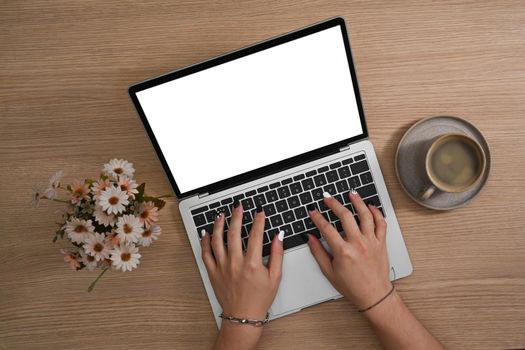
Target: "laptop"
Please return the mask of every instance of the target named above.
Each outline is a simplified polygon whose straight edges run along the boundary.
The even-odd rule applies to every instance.
[[[369,139],[346,27],[343,18],[334,18],[136,84],[129,88],[129,93],[179,201],[179,209],[194,256],[218,326],[221,311],[201,257],[200,234],[202,228],[212,233],[213,221],[219,211],[225,214],[227,231],[233,201],[239,198],[244,208],[242,235],[245,249],[256,205],[262,206],[266,214],[263,252],[264,262],[269,256],[271,239],[281,230],[285,230],[283,272],[280,287],[269,312],[272,320],[325,301],[342,297],[323,275],[301,234],[310,232],[322,239],[322,235],[315,227],[307,214],[306,206],[312,202],[341,233],[341,221],[324,205],[322,192],[327,191],[355,214],[347,193],[354,187],[366,203],[371,203],[381,209],[388,223],[387,242],[391,281],[411,274],[412,266],[380,168],[373,146]]]

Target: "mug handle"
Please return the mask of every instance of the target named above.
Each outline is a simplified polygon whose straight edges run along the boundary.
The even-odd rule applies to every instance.
[[[433,185],[431,185],[427,187],[422,191],[421,192],[419,196],[421,200],[427,200],[435,193],[436,189],[437,188]]]

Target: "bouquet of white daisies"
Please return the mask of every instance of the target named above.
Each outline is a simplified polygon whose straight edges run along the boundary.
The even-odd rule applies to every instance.
[[[122,159],[112,159],[104,167],[98,180],[88,179],[74,181],[65,187],[60,183],[64,173],[60,171],[50,177],[48,187],[42,190],[35,186],[33,193],[33,205],[36,206],[41,199],[67,203],[67,209],[59,211],[60,217],[53,242],[65,237],[72,246],[61,250],[65,261],[75,270],[86,269],[90,271],[97,269],[102,270],[97,278],[88,288],[89,293],[96,283],[108,269],[130,271],[136,268],[140,261],[139,247],[148,247],[161,235],[161,229],[156,223],[158,219],[158,212],[166,203],[161,199],[172,195],[154,197],[145,195],[145,183],[139,184],[133,179],[134,169],[132,163]],[[60,198],[59,191],[64,192],[65,198]]]

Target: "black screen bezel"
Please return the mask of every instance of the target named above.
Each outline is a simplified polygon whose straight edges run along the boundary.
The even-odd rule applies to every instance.
[[[244,183],[286,169],[332,154],[351,143],[368,137],[368,133],[354,65],[348,36],[344,19],[339,16],[320,23],[240,49],[236,51],[171,72],[133,85],[128,89],[129,94],[160,161],[178,198],[188,197],[195,194],[212,193]],[[359,113],[363,133],[317,149],[289,158],[204,186],[185,192],[181,192],[170,169],[142,108],[136,94],[141,91],[209,68],[289,42],[336,26],[340,26],[344,43],[351,75],[355,98]],[[225,158],[225,167],[228,161],[228,154],[222,154]],[[210,156],[215,156],[214,152],[210,152]],[[177,137],[176,130],[173,137]]]

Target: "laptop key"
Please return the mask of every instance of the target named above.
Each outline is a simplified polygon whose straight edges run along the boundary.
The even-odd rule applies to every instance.
[[[200,207],[196,209],[193,209],[191,212],[192,215],[194,215],[205,212],[207,209],[208,211],[208,206],[206,205],[207,206]]]
[[[228,206],[223,206],[216,209],[217,213],[221,212],[222,213],[223,213],[225,217],[227,217],[231,215],[231,214],[230,210]]]
[[[262,255],[264,257],[269,256],[271,252],[271,244],[265,244],[264,246],[263,244]]]
[[[310,192],[305,192],[301,194],[300,193],[299,198],[300,200],[302,205],[305,205],[313,201],[313,200],[312,196]]]
[[[378,196],[376,195],[372,197],[370,197],[364,200],[364,203],[367,205],[371,204],[377,207],[381,206],[381,204]]]
[[[270,229],[271,228],[271,224],[269,220],[269,218],[265,218],[265,224],[264,229],[265,231]]]
[[[284,211],[287,210],[288,210],[288,206],[286,200],[281,200],[275,203],[276,208],[279,213]]]
[[[193,217],[193,219],[196,227],[200,226],[205,225],[207,223],[206,218],[204,215],[205,214],[199,214]]]
[[[213,224],[209,224],[197,228],[197,233],[199,238],[201,238],[201,231],[204,229],[209,235],[213,234]]]
[[[269,218],[271,223],[272,227],[278,227],[282,225],[283,223],[283,222],[282,218],[280,214],[275,214],[277,215],[272,216]]]
[[[360,186],[361,186],[361,184],[358,176],[354,176],[348,179],[348,183],[350,187],[350,188],[354,188],[354,189]]]
[[[317,188],[312,191],[312,195],[314,200],[318,200],[323,198],[323,189],[321,188]]]
[[[279,229],[278,228],[275,228],[268,230],[267,234],[270,241],[273,241],[275,235],[278,235],[279,231]]]
[[[299,197],[298,196],[294,196],[287,199],[287,200],[289,208],[292,209],[297,207],[301,205],[300,204]]]
[[[272,190],[265,193],[265,194],[267,202],[269,203],[279,200],[277,192],[274,190]]]
[[[327,166],[323,166],[325,167],[322,167],[318,169],[318,173],[320,173],[325,172],[329,170],[329,167]]]
[[[208,224],[209,223],[214,221],[216,217],[217,213],[217,211],[215,210],[211,210],[205,213]]]
[[[247,224],[252,222],[252,217],[249,211],[245,211],[244,213],[243,211],[242,225]]]
[[[303,220],[305,227],[307,230],[312,229],[316,227],[314,223],[313,222],[310,217],[308,217]]]
[[[338,162],[330,164],[330,169],[335,169],[341,166],[341,162]]]
[[[295,234],[296,233],[301,233],[305,231],[306,230],[304,224],[302,220],[298,221],[296,221],[292,223],[292,228]]]
[[[314,179],[315,184],[319,187],[322,186],[326,185],[327,182],[325,177],[324,174],[320,174],[314,177]]]
[[[298,182],[297,182],[290,184],[290,190],[292,195],[302,192],[303,190],[300,183]]]
[[[241,229],[241,237],[244,238],[248,237],[249,235],[249,233],[247,229],[245,228],[247,227],[242,226]]]
[[[240,200],[244,198],[244,194],[240,194],[233,197],[234,202],[236,200]]]
[[[356,189],[359,194],[362,198],[366,198],[375,194],[377,194],[377,192],[376,188],[374,184],[370,184]]]
[[[262,206],[266,204],[266,200],[264,194],[259,194],[253,197],[253,198],[255,206]]]
[[[221,205],[225,205],[233,203],[233,198],[227,198],[221,201]]]
[[[263,207],[264,212],[267,217],[271,216],[277,213],[277,211],[274,204],[271,203]]]
[[[294,214],[292,210],[290,210],[283,213],[282,214],[283,219],[285,223],[289,223],[295,220],[295,218]]]
[[[253,201],[252,198],[247,198],[241,201],[244,210],[250,210],[254,208],[255,206]]]
[[[325,211],[329,210],[329,209],[324,202],[324,200],[321,200],[317,202],[319,207],[319,209],[321,212],[325,212]]]
[[[344,231],[341,221],[338,220],[334,222],[334,225],[338,232],[344,232]]]
[[[356,160],[354,161],[358,161],[364,159],[365,159],[365,155],[364,154],[360,154],[362,155],[359,155],[354,158]]]
[[[344,204],[350,204],[351,202],[349,194],[349,190],[348,192],[346,192],[342,194],[343,198]]]
[[[209,205],[210,210],[211,209],[212,209],[216,208],[220,206],[220,202],[216,202]]]
[[[332,213],[334,212],[330,210],[328,213],[328,216],[331,222],[335,222],[336,221],[340,219],[334,214],[336,213]]]
[[[289,178],[285,179],[281,181],[282,185],[286,185],[292,182],[293,181],[292,178]]]
[[[280,227],[280,230],[284,231],[284,236],[287,237],[292,235],[293,233],[293,229],[292,231],[291,225],[288,224]]]
[[[343,180],[339,181],[335,184],[337,189],[337,192],[341,193],[349,190],[349,188],[348,184],[346,180]]]
[[[328,171],[325,175],[328,182],[329,183],[331,183],[336,181],[340,179],[339,178],[336,170],[330,170],[332,171]]]
[[[313,176],[317,174],[317,171],[316,170],[312,170],[307,172],[304,174],[308,177],[309,177]]]
[[[270,242],[266,233],[267,232],[263,232],[263,244],[266,244]]]
[[[342,161],[342,164],[345,165],[352,163],[353,163],[353,158],[349,158],[347,159]]]
[[[264,186],[257,189],[258,194],[259,193],[265,192],[268,191],[269,187],[268,186]]]
[[[343,166],[345,167],[340,168],[337,170],[340,178],[343,179],[348,177],[351,176],[351,172],[349,167],[347,166]]]
[[[333,196],[337,193],[336,189],[334,184],[330,184],[325,186],[324,185],[323,189],[326,193],[327,192]]]
[[[256,190],[251,190],[245,193],[246,197],[250,197],[256,194]]]
[[[310,190],[314,188],[315,188],[314,182],[311,178],[307,178],[301,182],[302,186],[303,187],[305,191]]]
[[[274,189],[280,186],[280,182],[275,182],[277,183],[273,183],[269,185],[270,190],[271,189]]]
[[[346,204],[345,207],[355,215],[356,213],[354,208],[352,204]]]
[[[344,203],[343,198],[341,194],[338,194],[333,197],[338,201],[338,202],[342,204]]]
[[[321,239],[321,234],[319,230],[319,229],[316,228],[311,230],[307,233],[309,233],[315,236],[319,239]]]
[[[350,165],[352,173],[354,174],[358,174],[366,171],[370,169],[369,168],[368,165],[366,161],[361,161]]]
[[[370,172],[366,172],[360,175],[361,183],[364,185],[373,182],[373,180]]]
[[[303,207],[299,207],[294,210],[295,215],[297,219],[302,219],[306,217],[307,217],[307,212],[305,208]]]
[[[290,196],[291,194],[288,186],[284,186],[279,188],[278,187],[277,191],[279,195],[279,198],[282,199]]]
[[[298,181],[304,179],[305,177],[305,175],[304,174],[300,174],[293,177],[294,182],[295,181]]]
[[[283,249],[289,249],[306,243],[305,239],[300,235],[292,235],[294,236],[286,237],[285,238],[283,242]]]

